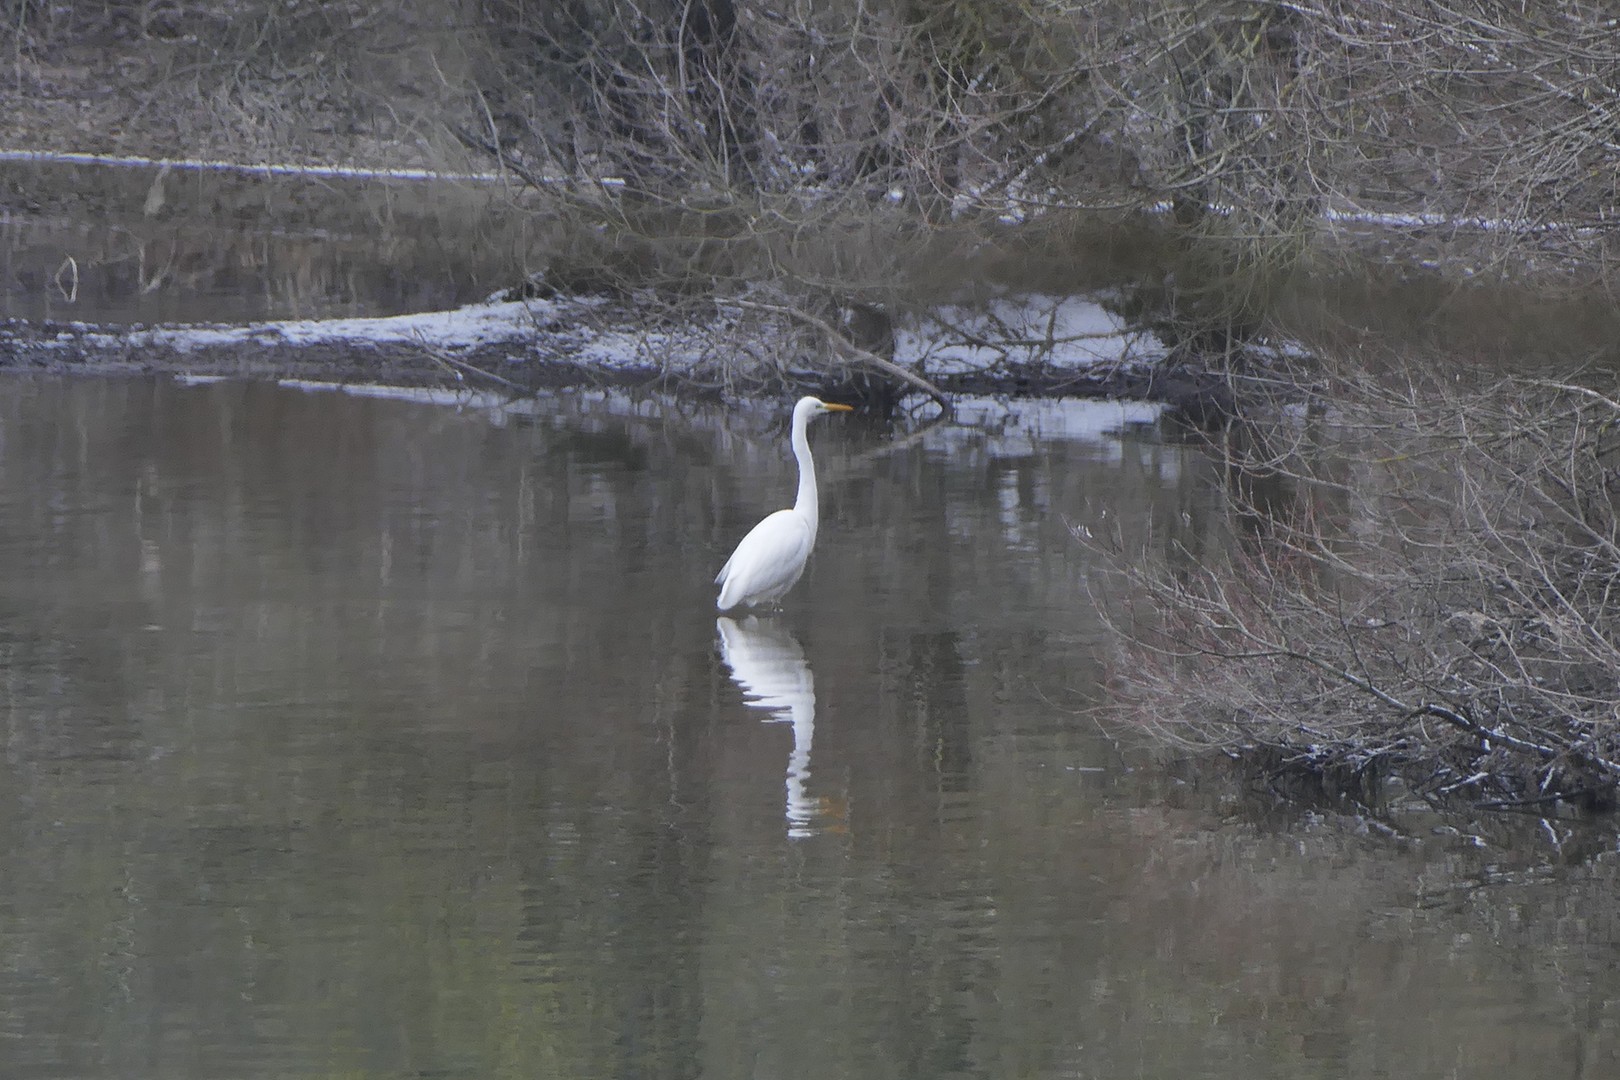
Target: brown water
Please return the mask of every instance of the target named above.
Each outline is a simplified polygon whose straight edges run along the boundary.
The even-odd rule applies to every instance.
[[[1064,524],[1111,520],[1193,538],[1219,513],[1220,493],[1200,455],[1107,415],[1025,409],[1002,424],[893,437],[852,417],[818,422],[826,516],[813,565],[778,617],[716,625],[709,581],[732,542],[793,486],[778,417],[579,397],[544,402],[527,415],[253,385],[8,379],[0,405],[0,1074],[7,1078],[622,1077],[1601,1077],[1620,1068],[1620,893],[1613,840],[1496,839],[1423,826],[1403,841],[1332,815],[1264,811],[1214,775],[1121,752],[1078,710],[1096,697],[1104,634],[1084,584],[1094,571]]]

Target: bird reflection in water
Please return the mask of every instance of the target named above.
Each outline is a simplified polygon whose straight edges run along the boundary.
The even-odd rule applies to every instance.
[[[800,838],[815,834],[817,819],[826,816],[834,807],[833,802],[812,797],[808,791],[815,712],[814,679],[800,643],[776,619],[751,616],[738,620],[723,616],[716,619],[722,658],[749,705],[769,711],[769,721],[792,723],[793,745],[786,769],[786,815],[789,837]]]

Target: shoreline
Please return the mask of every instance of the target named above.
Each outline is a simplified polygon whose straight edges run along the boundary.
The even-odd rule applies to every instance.
[[[20,319],[0,320],[0,373],[97,376],[166,374],[180,377],[370,383],[425,389],[474,389],[518,396],[571,388],[641,389],[703,400],[807,392],[845,399],[875,395],[895,401],[919,392],[886,382],[859,361],[777,367],[766,376],[745,369],[749,342],[738,339],[736,328],[694,321],[671,325],[665,313],[599,297],[557,297],[546,299],[486,302],[449,310],[390,317],[203,324],[130,324]],[[1135,333],[1096,334],[1019,362],[1001,354],[993,361],[959,345],[954,350],[912,329],[897,334],[897,364],[922,374],[946,395],[1148,401],[1181,408],[1197,419],[1217,392],[1230,396],[1224,376],[1171,366],[1162,350],[1143,349]],[[1096,322],[1101,309],[1083,298],[1042,299],[1042,304],[1075,305],[1079,320]],[[753,329],[768,336],[775,328],[766,323]]]

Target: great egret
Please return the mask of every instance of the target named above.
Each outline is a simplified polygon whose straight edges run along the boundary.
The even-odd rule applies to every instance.
[[[744,537],[714,580],[720,587],[716,609],[726,612],[739,605],[752,606],[775,604],[801,577],[814,545],[818,529],[819,507],[815,470],[807,438],[807,426],[811,419],[824,413],[853,411],[849,405],[827,403],[808,395],[797,402],[792,413],[791,444],[798,464],[799,484],[794,507],[769,514]]]

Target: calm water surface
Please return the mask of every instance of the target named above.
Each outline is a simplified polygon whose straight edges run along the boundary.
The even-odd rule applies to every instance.
[[[1162,442],[1119,407],[983,407],[992,423],[898,435],[851,417],[817,424],[826,516],[813,566],[778,617],[716,621],[709,581],[735,539],[793,488],[780,417],[571,396],[520,414],[254,385],[10,379],[0,402],[0,1074],[8,1078],[291,1077],[1600,1077],[1620,1070],[1620,912],[1613,845],[1580,849],[1429,831],[1396,840],[1328,815],[1264,813],[1213,778],[1121,750],[1080,712],[1101,693],[1107,639],[1090,592],[1101,582],[1068,525],[1104,524],[1193,544],[1217,532],[1219,488],[1199,453]]]

